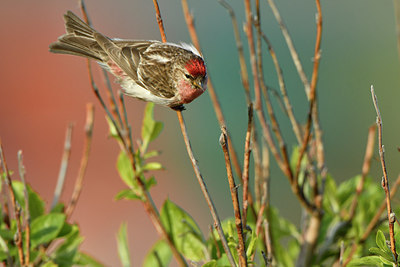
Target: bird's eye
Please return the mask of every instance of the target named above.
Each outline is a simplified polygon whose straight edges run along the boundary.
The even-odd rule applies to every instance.
[[[185,74],[185,77],[188,79],[194,79],[193,76],[189,75],[190,74]]]

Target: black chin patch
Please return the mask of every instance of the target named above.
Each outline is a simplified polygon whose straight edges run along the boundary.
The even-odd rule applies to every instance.
[[[176,111],[182,111],[186,109],[182,104],[181,105],[171,106],[170,108]]]

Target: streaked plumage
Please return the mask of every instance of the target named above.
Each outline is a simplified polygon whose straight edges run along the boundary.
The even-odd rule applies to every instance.
[[[207,80],[207,74],[204,61],[200,54],[193,46],[185,44],[162,43],[158,41],[132,40],[111,39],[94,30],[69,10],[64,16],[66,30],[66,34],[60,37],[57,42],[50,44],[50,51],[54,53],[70,54],[84,57],[98,61],[100,65],[116,76],[125,94],[133,97],[178,109],[182,109],[184,104],[189,103],[205,91]]]

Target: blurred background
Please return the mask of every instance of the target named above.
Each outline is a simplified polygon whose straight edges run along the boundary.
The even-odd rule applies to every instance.
[[[65,32],[62,15],[69,9],[81,16],[77,1],[36,1],[22,0],[2,2],[0,10],[0,33],[2,37],[0,44],[0,135],[10,169],[17,171],[17,150],[23,151],[28,183],[51,204],[62,155],[66,127],[72,121],[74,125],[71,160],[62,201],[68,201],[77,175],[84,139],[85,106],[88,101],[96,104],[96,117],[91,155],[82,194],[71,220],[80,224],[82,235],[86,238],[81,248],[108,266],[119,266],[115,237],[120,224],[124,221],[128,222],[129,243],[134,266],[140,266],[144,256],[158,237],[140,202],[115,201],[114,196],[124,187],[114,167],[119,150],[115,141],[109,138],[103,112],[91,90],[84,58],[50,54],[47,46]],[[323,24],[322,53],[318,91],[320,118],[323,129],[328,170],[339,183],[359,173],[361,169],[368,127],[374,123],[376,115],[371,101],[370,84],[374,84],[383,118],[384,141],[389,178],[393,181],[400,171],[399,152],[400,70],[397,48],[394,10],[392,1],[351,0],[322,1]],[[230,19],[226,11],[214,0],[190,1],[189,5],[194,17],[204,55],[236,149],[242,159],[247,118],[247,110],[239,74],[239,67]],[[155,118],[164,122],[164,131],[151,147],[163,151],[158,159],[167,170],[154,173],[159,184],[151,190],[156,206],[160,207],[168,197],[189,212],[199,224],[207,237],[207,227],[212,221],[188,159],[175,112],[163,107],[155,107]],[[221,217],[225,218],[233,216],[222,153],[218,141],[220,130],[207,92],[189,105],[184,113],[193,148],[202,172]],[[160,39],[152,1],[123,1],[87,0],[86,5],[95,28],[109,37],[136,39]],[[311,75],[316,27],[315,22],[316,7],[313,1],[276,1],[291,34],[307,75]],[[261,0],[262,27],[274,46],[285,77],[288,92],[299,122],[305,123],[307,104],[303,88],[277,24],[266,2]],[[271,203],[279,208],[281,214],[297,225],[300,217],[299,205],[289,189],[286,179],[273,164],[271,171]],[[172,42],[190,42],[179,0],[159,2],[168,40]],[[144,103],[134,99],[126,99],[134,139],[139,139]],[[266,84],[278,88],[275,72],[268,53],[264,53]],[[295,143],[287,120],[278,107],[277,111],[289,149]],[[228,1],[234,8],[241,28],[244,17],[243,1]],[[378,183],[381,176],[380,165],[376,156],[372,163],[372,175]],[[103,84],[97,69],[97,84]],[[241,30],[243,41],[247,55],[247,43]]]

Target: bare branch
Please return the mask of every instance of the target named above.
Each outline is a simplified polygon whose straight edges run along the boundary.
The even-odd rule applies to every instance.
[[[382,143],[382,120],[377,100],[373,86],[371,86],[371,93],[373,101],[374,106],[377,114],[377,118],[376,123],[378,127],[378,134],[379,152],[382,169],[383,175],[382,182],[382,186],[385,192],[386,200],[387,211],[389,224],[390,246],[392,252],[397,266],[397,260],[398,256],[396,251],[394,235],[394,225],[395,221],[391,207],[390,192],[389,182],[384,155],[384,147]]]
[[[70,123],[67,129],[66,134],[64,146],[64,150],[63,152],[59,174],[54,194],[53,200],[51,205],[51,209],[53,209],[57,204],[61,195],[64,185],[66,175],[68,167],[69,159],[71,151],[71,141],[72,135],[73,125],[74,124]]]
[[[221,130],[222,132],[219,141],[224,153],[224,156],[227,173],[228,180],[230,188],[235,217],[235,222],[238,236],[238,240],[239,246],[238,244],[239,266],[243,267],[247,266],[247,263],[245,247],[245,242],[243,232],[243,223],[240,211],[239,199],[236,185],[233,177],[230,159],[229,153],[227,145],[226,128],[222,126]]]
[[[80,195],[82,189],[83,181],[85,175],[89,157],[90,149],[91,149],[92,137],[94,121],[94,106],[92,103],[88,103],[86,108],[87,110],[86,116],[85,133],[85,143],[83,152],[81,160],[80,167],[77,179],[75,183],[74,190],[71,199],[65,212],[67,219],[71,215],[76,205]]]
[[[24,261],[26,265],[29,265],[30,259],[30,221],[31,223],[29,204],[29,197],[25,176],[25,168],[23,164],[22,152],[23,151],[19,150],[17,156],[18,154],[18,166],[20,177],[24,187],[24,191],[25,211],[25,259]]]

